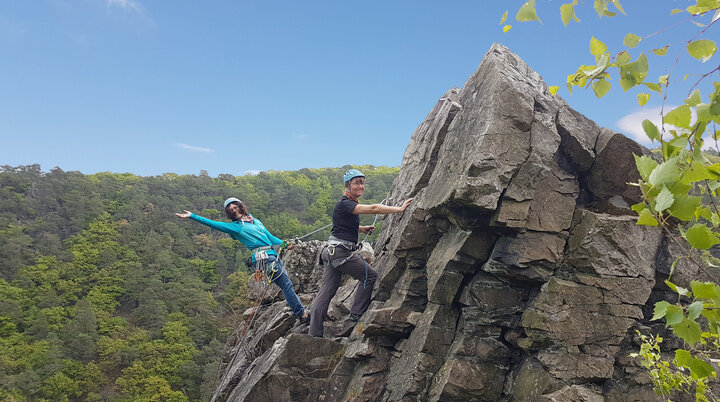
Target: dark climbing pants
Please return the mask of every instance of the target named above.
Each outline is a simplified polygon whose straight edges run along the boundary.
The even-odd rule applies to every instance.
[[[341,283],[343,274],[347,274],[354,278],[359,280],[353,304],[350,310],[351,314],[362,315],[368,308],[374,284],[377,277],[376,271],[359,256],[357,256],[340,246],[335,248],[333,256],[329,256],[328,247],[323,250],[321,257],[325,263],[331,258],[335,260],[350,257],[345,263],[334,269],[331,264],[326,263],[321,287],[312,304],[311,317],[309,329],[309,334],[316,337],[322,337],[324,332],[324,323],[331,300],[335,295]]]

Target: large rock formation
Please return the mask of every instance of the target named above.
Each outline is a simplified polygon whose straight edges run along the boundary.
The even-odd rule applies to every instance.
[[[281,300],[268,307],[243,342],[227,350],[227,367],[215,400],[496,401],[655,400],[648,378],[628,354],[637,348],[636,329],[646,330],[654,301],[666,291],[659,279],[668,274],[670,247],[658,228],[637,225],[629,206],[639,201],[639,191],[625,184],[639,179],[632,156],[648,151],[622,135],[600,127],[573,110],[561,98],[551,95],[541,77],[508,49],[496,44],[488,51],[478,69],[461,89],[453,88],[444,95],[415,132],[403,158],[402,169],[387,200],[394,205],[411,196],[416,198],[404,214],[388,215],[376,247],[379,278],[371,307],[355,327],[343,319],[348,310],[342,304],[353,289],[354,281],[341,288],[330,313],[329,339],[314,339],[304,334]],[[305,250],[307,262],[295,279],[305,292],[315,292],[322,270],[314,263],[318,245]]]

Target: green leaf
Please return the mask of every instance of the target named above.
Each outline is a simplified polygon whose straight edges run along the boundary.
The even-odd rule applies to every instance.
[[[692,107],[702,103],[701,95],[699,90],[695,89],[691,95],[684,101],[687,105]]]
[[[689,290],[684,288],[680,286],[678,286],[668,280],[665,280],[664,283],[671,289],[677,293],[682,296],[686,296],[689,294]]]
[[[643,203],[645,202],[641,202],[631,206],[631,209],[639,214],[644,210],[648,208],[647,204]]]
[[[672,125],[677,127],[689,129],[692,115],[689,105],[683,105],[674,109],[667,113],[664,117],[664,123]]]
[[[644,209],[639,215],[637,223],[638,225],[653,226],[658,226],[658,222],[652,214],[649,209]]]
[[[611,0],[595,0],[594,4],[594,8],[599,16],[600,17],[606,16],[611,17],[617,15],[617,14],[608,10],[608,5],[610,1]]]
[[[502,25],[507,19],[508,13],[507,9],[503,14],[500,21],[498,25]]]
[[[679,177],[681,172],[677,163],[677,158],[672,158],[660,164],[653,170],[649,177],[648,182],[653,186],[659,188],[663,185],[668,185],[676,181]]]
[[[592,38],[591,36],[590,47],[590,51],[592,55],[598,56],[606,52],[607,50],[607,46],[601,41],[597,39],[593,36]]]
[[[678,155],[683,152],[685,148],[688,144],[688,136],[677,136],[675,130],[671,130],[669,133],[675,137],[670,140],[662,143],[662,150],[664,158],[670,158]]]
[[[566,27],[572,19],[576,22],[581,22],[575,15],[574,6],[577,5],[577,0],[574,0],[572,3],[564,4],[560,6],[561,18]]]
[[[653,159],[649,157],[645,156],[640,156],[634,155],[635,161],[636,166],[643,180],[647,180],[652,171],[658,166],[658,163]]]
[[[691,56],[703,62],[707,61],[713,56],[717,49],[717,47],[714,41],[705,39],[701,39],[690,43],[687,46],[688,51]]]
[[[682,349],[678,349],[675,351],[675,355],[674,364],[675,364],[679,366],[687,368],[689,365],[692,358],[693,358],[690,352],[686,350]]]
[[[516,20],[522,22],[533,21],[537,20],[541,23],[543,22],[537,17],[536,8],[536,4],[535,0],[529,0],[523,4],[516,15]]]
[[[673,331],[676,335],[687,343],[691,346],[695,345],[701,338],[702,331],[700,326],[697,322],[687,319],[683,319],[680,323],[673,325]]]
[[[718,168],[717,164],[711,165],[706,165],[698,161],[694,161],[691,166],[684,170],[682,178],[682,182],[687,183],[694,183],[699,181],[710,180],[715,180],[720,179]]]
[[[719,320],[720,322],[720,317],[715,310],[703,310],[702,312],[702,316],[706,318],[708,323],[709,328],[713,334],[717,334],[718,326],[717,328],[718,322]]]
[[[675,194],[675,201],[668,211],[672,216],[684,221],[689,221],[693,219],[695,212],[700,204],[702,197],[690,196],[686,194]]]
[[[701,359],[693,357],[688,367],[691,373],[691,378],[698,380],[707,378],[715,375],[715,372],[712,366],[707,362]]]
[[[652,51],[653,53],[659,56],[663,56],[666,55],[669,47],[669,45],[663,46],[665,47],[654,49]]]
[[[551,86],[548,88],[551,95],[555,95],[559,89],[559,86]]]
[[[623,14],[625,15],[626,14],[621,5],[620,4],[619,0],[612,0],[612,2],[618,10],[619,11]]]
[[[628,52],[623,50],[617,54],[615,62],[618,66],[621,66],[627,64],[631,59],[631,57]]]
[[[665,317],[667,325],[674,325],[678,324],[682,322],[684,318],[684,313],[682,308],[676,305],[668,305],[666,311],[666,315]]]
[[[663,300],[663,301],[658,302],[655,304],[653,318],[652,316],[651,321],[659,319],[664,317],[666,313],[667,309],[671,304],[668,302]]]
[[[601,98],[610,90],[611,86],[610,82],[604,79],[594,81],[591,86],[597,98]]]
[[[701,207],[703,208],[698,208],[695,215],[696,219],[700,217],[702,217],[705,219],[709,221],[711,219],[712,213],[709,207]]]
[[[648,63],[647,58],[642,52],[636,61],[620,66],[620,83],[624,90],[626,90],[642,83],[647,76],[648,68]]]
[[[661,139],[661,135],[658,129],[649,119],[645,119],[642,123],[642,124],[643,129],[650,140],[654,141],[660,141]]]
[[[705,225],[700,223],[697,223],[686,231],[684,236],[691,246],[698,249],[708,249],[714,245],[720,243],[716,235]]]
[[[633,48],[637,46],[642,39],[640,36],[635,35],[631,33],[628,33],[625,37],[623,43],[626,47]]]
[[[669,76],[670,75],[666,74],[658,77],[658,83],[661,85],[666,85],[668,84],[668,80]]]
[[[657,212],[661,212],[668,208],[672,205],[674,201],[674,197],[672,193],[667,189],[664,185],[655,200],[655,207],[654,207]]]
[[[503,33],[507,33],[512,27],[512,26],[508,24],[503,27]]]
[[[708,299],[709,300],[713,299],[718,296],[718,290],[715,284],[711,282],[702,282],[694,280],[690,282],[693,293],[696,298]]]
[[[699,301],[694,301],[688,308],[688,317],[690,320],[694,320],[699,317],[704,308],[704,306],[703,302]]]
[[[662,93],[662,88],[660,84],[654,83],[650,83],[644,82],[643,85],[645,85],[647,88],[660,94]]]
[[[645,105],[648,101],[650,97],[650,95],[646,93],[641,93],[637,94],[637,99],[638,103],[641,107]]]
[[[720,179],[720,166],[719,162],[711,165],[704,165],[708,172],[712,175],[714,180],[716,180]],[[719,187],[720,187],[720,183],[714,182],[710,182],[709,185],[713,191]]]
[[[679,9],[674,9],[671,11],[671,15],[673,15],[679,13],[685,12],[685,10]]]
[[[704,379],[711,376],[715,377],[715,372],[712,365],[702,359],[694,357],[692,355],[689,351],[682,349],[676,349],[674,363],[676,366],[689,369],[691,379],[696,380]]]
[[[697,105],[696,106],[696,111],[698,120],[703,121],[712,121],[714,120],[716,116],[715,116],[711,113],[710,104],[705,103],[701,103]]]

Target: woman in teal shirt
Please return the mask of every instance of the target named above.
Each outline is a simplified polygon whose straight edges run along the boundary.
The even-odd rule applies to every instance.
[[[278,258],[276,250],[271,246],[279,246],[284,242],[270,233],[264,226],[261,221],[249,214],[245,205],[238,198],[230,197],[224,203],[225,213],[232,223],[215,221],[197,215],[186,210],[182,213],[175,213],[179,218],[189,218],[219,231],[226,233],[232,238],[241,242],[244,246],[253,251],[251,259],[255,266],[275,263],[275,271],[271,279],[282,291],[289,306],[302,323],[309,321],[309,315],[294,291],[293,285],[282,263]],[[256,258],[262,254],[264,258]]]

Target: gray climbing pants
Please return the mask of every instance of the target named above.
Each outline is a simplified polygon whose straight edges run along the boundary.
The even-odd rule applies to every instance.
[[[347,274],[354,278],[359,280],[353,304],[351,308],[351,314],[362,315],[368,308],[372,292],[377,276],[376,271],[359,256],[340,246],[335,248],[334,255],[330,257],[327,246],[320,255],[325,265],[322,285],[312,304],[309,334],[316,337],[322,337],[324,332],[324,323],[331,300],[335,295],[341,283],[343,274]],[[329,263],[330,259],[341,259],[350,257],[347,261],[336,268]]]

